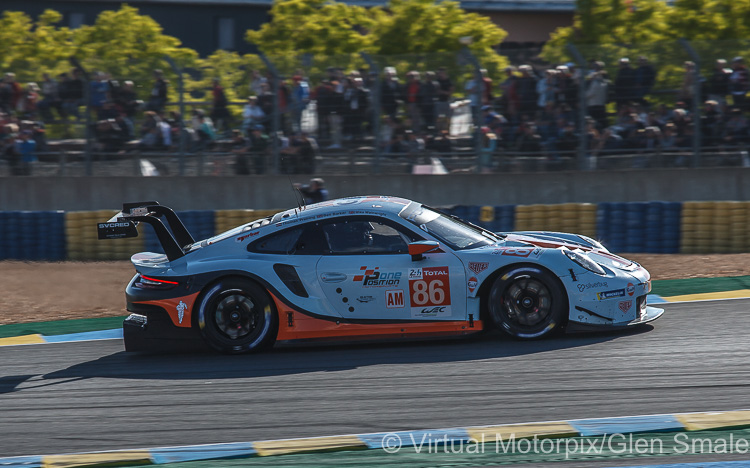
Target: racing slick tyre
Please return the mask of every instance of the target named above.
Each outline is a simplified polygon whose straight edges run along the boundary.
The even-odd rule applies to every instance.
[[[542,269],[530,266],[523,267],[519,266],[508,271],[496,279],[489,292],[488,301],[489,314],[495,326],[503,332],[517,339],[536,339],[559,332],[564,322],[567,307],[565,294],[557,278]]]
[[[208,288],[198,304],[198,322],[202,336],[209,345],[222,353],[237,354],[259,350],[271,346],[275,339],[278,328],[278,317],[272,305],[270,298],[263,288],[252,282],[236,278],[226,278]]]

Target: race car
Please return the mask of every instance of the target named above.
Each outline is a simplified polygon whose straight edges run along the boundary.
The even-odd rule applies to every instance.
[[[609,329],[639,325],[658,319],[664,310],[646,305],[651,286],[649,273],[641,265],[612,254],[599,242],[581,235],[546,232],[492,232],[430,206],[402,198],[385,196],[358,196],[298,207],[245,224],[206,240],[195,241],[173,210],[155,202],[127,203],[111,220],[97,225],[100,240],[138,236],[137,224],[143,222],[152,225],[165,253],[137,253],[130,258],[137,272],[126,288],[127,309],[132,314],[123,322],[126,351],[144,350],[156,342],[197,339],[223,353],[243,353],[270,347],[276,342],[291,343],[318,340],[352,340],[466,335],[494,328],[516,339],[536,339],[578,327]]]

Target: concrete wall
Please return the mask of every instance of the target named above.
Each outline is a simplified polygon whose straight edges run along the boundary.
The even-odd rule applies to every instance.
[[[713,168],[696,170],[680,169],[606,172],[577,172],[505,174],[461,174],[438,176],[391,175],[385,176],[326,176],[326,184],[332,197],[373,194],[401,196],[433,205],[449,205],[454,204],[479,205],[561,203],[585,203],[647,201],[675,201],[750,200],[750,168]],[[230,177],[90,177],[10,177],[0,178],[0,210],[91,210],[120,208],[123,202],[156,200],[177,210],[263,209],[286,208],[296,205],[288,176],[234,176]],[[307,182],[306,177],[292,176],[294,182]]]

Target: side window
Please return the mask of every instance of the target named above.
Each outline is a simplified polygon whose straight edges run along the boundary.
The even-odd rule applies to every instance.
[[[291,253],[294,249],[297,242],[303,230],[301,227],[280,232],[263,238],[248,246],[249,251],[264,253],[287,254]]]
[[[406,253],[408,249],[408,243],[412,241],[409,235],[400,232],[393,227],[376,219],[364,219],[360,220],[349,220],[325,224],[322,229],[332,254],[369,254]]]

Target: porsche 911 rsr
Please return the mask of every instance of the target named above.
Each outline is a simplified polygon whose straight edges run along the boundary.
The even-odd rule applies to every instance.
[[[613,254],[595,240],[575,234],[540,232],[495,233],[422,204],[401,198],[381,196],[364,196],[334,200],[288,210],[241,226],[208,239],[195,241],[172,210],[155,202],[124,204],[122,212],[98,227],[100,239],[138,236],[137,223],[145,222],[154,228],[165,253],[136,253],[131,259],[137,272],[126,288],[127,308],[132,314],[123,323],[126,350],[146,349],[150,343],[197,338],[221,352],[238,353],[261,349],[279,342],[298,342],[312,340],[347,340],[466,335],[494,327],[517,339],[537,339],[575,326],[608,329],[638,325],[657,319],[664,311],[647,305],[646,298],[650,290],[650,275],[642,266]]]

